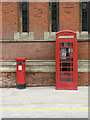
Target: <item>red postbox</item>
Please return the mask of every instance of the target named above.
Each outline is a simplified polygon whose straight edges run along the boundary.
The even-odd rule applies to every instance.
[[[17,76],[17,88],[22,89],[26,88],[25,77],[25,62],[26,58],[16,58],[16,60],[15,58],[16,62]]]
[[[77,66],[78,68],[77,63],[77,46],[76,33],[72,31],[66,30],[58,32],[56,34],[56,90],[77,90],[78,83],[77,80],[77,75],[78,71]]]

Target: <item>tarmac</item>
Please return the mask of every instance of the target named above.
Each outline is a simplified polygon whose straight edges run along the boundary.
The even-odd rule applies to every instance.
[[[0,88],[1,97],[0,98],[0,118],[88,118],[88,87],[83,86],[79,87],[78,86],[78,90],[55,90],[55,87],[53,86],[49,86],[45,87],[27,87],[27,88],[22,90],[14,88]]]

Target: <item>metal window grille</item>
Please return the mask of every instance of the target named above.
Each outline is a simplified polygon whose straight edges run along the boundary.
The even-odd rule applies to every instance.
[[[22,32],[28,32],[28,3],[26,2],[22,2]]]
[[[87,31],[88,27],[87,29],[87,20],[88,14],[87,16],[88,12],[88,6],[87,2],[82,2],[82,31]]]
[[[52,2],[51,8],[52,12],[52,32],[57,32],[59,28],[59,3],[57,2]]]

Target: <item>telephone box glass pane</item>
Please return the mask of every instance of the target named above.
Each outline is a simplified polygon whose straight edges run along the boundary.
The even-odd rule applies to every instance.
[[[70,82],[72,80],[69,78],[61,78],[61,82]]]
[[[60,82],[73,82],[73,43],[60,43]]]
[[[64,62],[72,62],[73,60],[73,58],[60,58],[60,63],[61,61]]]
[[[60,57],[71,57],[69,56],[73,57],[73,48],[60,48]]]
[[[62,68],[62,71],[70,71],[70,68]]]
[[[61,73],[61,77],[65,78],[63,77],[68,77],[72,76],[72,73],[63,72]]]
[[[62,63],[62,67],[70,67],[70,63]]]
[[[60,47],[63,46],[61,47],[66,47],[73,46],[73,43],[60,43]]]
[[[60,82],[73,82],[73,77],[72,73],[62,73],[64,72],[60,73]]]

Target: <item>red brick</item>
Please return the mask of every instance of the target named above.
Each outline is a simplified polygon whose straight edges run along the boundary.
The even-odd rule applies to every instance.
[[[8,59],[10,60],[11,59],[13,60],[18,57],[26,57],[27,59],[34,60],[51,60],[55,59],[55,43],[53,42],[27,42],[29,43],[23,42],[25,43],[21,42],[23,43],[2,43],[2,56],[0,56],[0,57],[4,57],[3,58],[8,60]]]
[[[47,20],[49,20],[48,16],[49,18],[48,14],[49,16],[48,11],[49,13],[48,9],[49,5],[48,7],[49,3],[45,2],[32,2],[30,3],[29,4],[29,26],[30,32],[34,32],[34,38],[39,40],[40,39],[41,40],[42,39],[43,41],[44,37],[43,33],[47,31],[48,31],[49,21]]]
[[[29,73],[30,72],[26,73],[26,86],[29,86],[27,87],[32,86],[47,86],[47,85],[51,86],[55,85],[56,81],[55,80],[55,73],[47,73],[49,72],[45,73],[39,73],[33,72]],[[16,73],[0,73],[0,79],[2,76],[2,87],[16,87]],[[78,85],[83,86],[87,86],[88,84],[88,73],[84,72],[79,72],[78,75]]]
[[[79,72],[78,75],[78,85],[82,85],[85,86],[86,85],[87,87],[88,83],[88,73],[86,72]]]
[[[88,60],[88,55],[89,49],[88,49],[90,46],[90,42],[78,42],[78,59],[81,60]]]
[[[60,30],[68,30],[79,31],[80,24],[79,26],[80,13],[79,8],[80,10],[79,3],[80,2],[61,2],[60,5],[59,10],[59,14],[60,18],[59,16],[60,19],[59,20]]]
[[[0,58],[7,59],[12,59],[12,60],[16,58],[17,57],[26,57],[27,59],[38,60],[55,60],[55,42],[31,42],[25,43],[27,42],[23,42],[19,43],[2,43],[2,56],[0,56]],[[81,60],[88,60],[88,48],[90,47],[90,43],[88,42],[78,42],[78,59]]]
[[[14,38],[14,33],[17,32],[18,32],[18,6],[17,2],[3,2],[2,5],[2,36],[3,40],[13,40]]]

